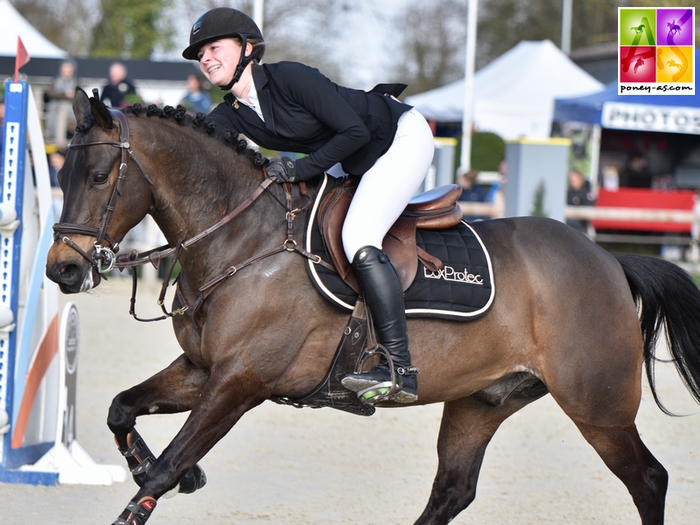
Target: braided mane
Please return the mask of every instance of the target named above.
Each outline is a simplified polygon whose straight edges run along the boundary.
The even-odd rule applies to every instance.
[[[176,107],[168,106],[161,108],[153,104],[149,105],[144,109],[141,104],[134,104],[133,106],[127,107],[122,110],[125,114],[132,114],[137,117],[145,113],[147,117],[155,117],[173,119],[179,124],[202,132],[232,148],[238,153],[248,158],[256,167],[260,168],[266,164],[267,160],[260,152],[250,146],[247,140],[235,131],[221,132],[216,129],[216,122],[205,122],[206,115],[198,113],[194,116],[187,113],[186,108],[180,105]],[[85,120],[74,128],[76,132],[87,132],[96,122],[89,110]]]

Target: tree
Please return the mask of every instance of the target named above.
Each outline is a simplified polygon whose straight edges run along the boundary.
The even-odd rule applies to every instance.
[[[561,41],[562,19],[562,0],[486,0],[481,3],[479,14],[478,27],[477,69],[510,49],[522,40],[538,40],[549,39],[558,45]],[[573,0],[572,49],[583,47],[602,42],[615,41],[617,33],[617,7],[620,1],[604,0],[586,0],[585,2]]]
[[[265,62],[273,62],[284,60],[299,61],[318,68],[326,75],[336,81],[343,82],[342,69],[333,60],[332,49],[335,42],[334,29],[340,22],[338,15],[346,9],[343,0],[306,0],[302,2],[291,2],[287,0],[265,0],[264,5],[264,24],[262,30],[266,41]],[[253,0],[173,0],[174,8],[170,10],[170,14],[187,20],[188,37],[190,27],[199,16],[215,7],[232,7],[253,16]]]
[[[93,31],[93,38],[91,56],[100,57],[131,59],[146,59],[150,57],[154,49],[158,46],[166,48],[172,45],[173,29],[160,17],[169,6],[169,0],[102,0],[102,18]]]
[[[562,0],[480,0],[478,27],[477,68],[480,68],[510,49],[522,40],[536,40],[549,39],[558,45],[561,41],[562,17]],[[606,42],[618,42],[618,7],[689,7],[698,4],[696,0],[572,0],[573,13],[572,36],[572,50]]]
[[[92,29],[102,15],[94,0],[15,0],[13,4],[20,14],[49,40],[75,57],[84,57],[89,55],[92,38]]]
[[[466,13],[467,9],[465,0],[442,0],[437,2],[416,1],[397,17],[393,26],[400,42],[399,55],[394,73],[405,82],[409,84],[405,94],[418,93],[441,86],[464,76],[464,59],[466,36]]]

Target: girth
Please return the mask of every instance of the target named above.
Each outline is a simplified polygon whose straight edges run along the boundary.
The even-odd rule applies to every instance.
[[[404,290],[408,289],[415,277],[419,259],[429,270],[436,271],[442,269],[442,262],[416,245],[416,229],[434,230],[450,228],[459,224],[462,219],[462,211],[457,201],[462,193],[461,187],[455,184],[438,187],[418,195],[411,200],[402,214],[384,238],[382,248],[389,255]],[[359,181],[357,177],[349,177],[342,185],[331,190],[320,205],[318,214],[319,228],[329,256],[338,273],[351,288],[359,293],[359,286],[353,271],[343,249],[341,234],[346,215]]]

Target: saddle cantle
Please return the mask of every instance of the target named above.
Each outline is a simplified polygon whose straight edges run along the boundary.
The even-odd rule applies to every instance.
[[[463,191],[459,185],[445,185],[418,195],[411,200],[402,214],[389,231],[383,241],[383,249],[389,256],[405,292],[415,280],[419,260],[433,272],[442,271],[442,261],[432,256],[416,244],[416,229],[439,230],[457,226],[462,219],[462,211],[457,201]],[[349,177],[339,186],[333,188],[323,200],[318,211],[319,227],[328,256],[341,277],[354,291],[359,293],[359,285],[344,251],[341,238],[342,226],[359,181],[358,177]]]
[[[495,298],[495,288],[492,263],[486,247],[474,228],[464,221],[458,221],[461,211],[456,200],[461,188],[448,186],[419,195],[407,209],[384,239],[383,248],[389,255],[402,283],[407,317],[429,317],[461,321],[476,319],[488,311]],[[309,214],[304,243],[307,251],[314,254],[318,259],[308,259],[306,266],[311,281],[323,297],[343,310],[352,311],[359,295],[356,282],[342,248],[341,227],[357,181],[346,182],[326,176],[321,182],[312,209]]]

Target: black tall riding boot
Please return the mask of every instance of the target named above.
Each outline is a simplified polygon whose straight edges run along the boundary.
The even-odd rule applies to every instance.
[[[358,280],[365,303],[370,313],[377,336],[378,343],[385,347],[392,357],[399,389],[389,399],[402,403],[410,403],[417,400],[417,369],[411,366],[411,361],[408,345],[408,338],[402,287],[395,270],[388,257],[384,252],[373,246],[367,246],[360,249],[355,255],[352,266]],[[387,392],[392,385],[390,369],[385,362],[374,367],[371,371],[347,376],[342,380],[342,384],[348,389],[356,392],[371,389],[365,396],[367,400],[376,395]]]

